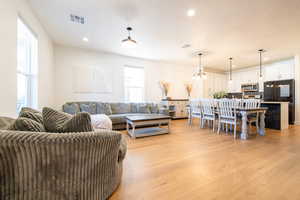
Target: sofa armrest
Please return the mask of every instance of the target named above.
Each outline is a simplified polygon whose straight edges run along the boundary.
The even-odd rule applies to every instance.
[[[41,199],[46,196],[49,199],[63,199],[67,197],[70,199],[77,199],[84,196],[87,199],[94,199],[95,195],[99,199],[107,199],[115,189],[120,182],[122,174],[122,163],[118,162],[119,151],[121,144],[122,135],[117,132],[104,130],[100,131],[80,133],[41,133],[9,131],[0,130],[0,188],[4,189],[0,194],[0,200],[19,199]],[[124,146],[122,152],[126,152]],[[121,155],[125,157],[125,153]]]
[[[118,158],[118,162],[122,162],[124,159],[126,155],[127,151],[127,144],[126,137],[122,135],[120,146],[119,151]]]

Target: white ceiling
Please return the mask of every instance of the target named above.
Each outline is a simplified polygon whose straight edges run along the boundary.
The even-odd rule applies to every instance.
[[[93,49],[140,58],[158,60],[193,66],[197,65],[197,57],[194,52],[201,50],[207,51],[208,55],[203,58],[203,62],[206,67],[222,70],[228,70],[228,57],[234,57],[235,68],[257,65],[259,59],[257,51],[261,47],[267,50],[266,56],[272,60],[278,60],[293,56],[300,46],[300,0],[83,0],[28,0],[47,31],[56,43]],[[139,43],[136,49],[128,49],[121,46],[121,40],[127,37],[126,28],[129,25],[133,27],[132,37]],[[87,23],[84,25],[74,24],[70,19],[70,13],[86,17]],[[196,16],[187,18],[186,11],[191,8],[196,9]],[[190,48],[184,49],[180,48],[185,44],[192,44]],[[82,41],[83,36],[89,38],[88,44]]]

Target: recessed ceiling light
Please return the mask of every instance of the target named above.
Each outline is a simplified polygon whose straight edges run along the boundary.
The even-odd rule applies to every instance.
[[[85,36],[82,40],[85,42],[88,42],[90,40],[86,37]]]
[[[196,12],[194,9],[189,9],[187,12],[187,16],[191,17],[195,16]]]

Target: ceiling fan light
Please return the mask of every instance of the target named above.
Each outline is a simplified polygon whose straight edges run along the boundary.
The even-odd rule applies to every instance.
[[[128,38],[123,40],[122,41],[122,46],[132,48],[136,47],[137,43],[136,41],[131,39],[132,38]]]

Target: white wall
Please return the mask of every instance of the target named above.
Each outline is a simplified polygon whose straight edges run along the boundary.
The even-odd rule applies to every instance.
[[[1,82],[0,87],[0,97],[1,101],[0,106],[0,115],[5,116],[16,116],[17,86],[16,72],[17,64],[17,18],[19,14],[25,22],[35,33],[38,36],[39,46],[38,56],[39,62],[38,91],[38,104],[39,108],[46,106],[53,106],[53,75],[54,71],[53,64],[53,48],[51,40],[33,13],[26,0],[0,0],[0,16],[1,20],[0,33],[1,40],[0,51],[0,78]]]
[[[260,91],[263,91],[263,82],[268,81],[276,80],[293,79],[295,78],[295,62],[293,58],[285,60],[284,60],[264,65],[262,69],[263,76],[263,80],[259,80],[259,66],[256,66],[248,68],[235,71],[233,71],[232,76],[232,83],[228,85],[229,91],[232,92],[241,92],[241,84],[250,83],[259,83],[259,87]]]
[[[300,52],[294,57],[295,69],[295,123],[296,125],[300,125],[300,89],[299,91],[300,85]]]
[[[214,93],[223,91],[227,92],[228,91],[227,82],[228,84],[227,75],[224,73],[208,73],[207,79],[204,82],[204,86],[203,97],[206,98],[212,98]]]
[[[144,67],[145,71],[145,101],[161,101],[162,95],[158,83],[161,81],[166,81],[171,83],[171,90],[169,96],[173,98],[187,98],[187,96],[184,85],[186,83],[191,82],[194,68],[190,66],[183,66],[132,58],[118,55],[94,51],[57,45],[56,45],[54,50],[55,58],[55,64],[56,68],[55,73],[55,89],[56,93],[55,104],[57,108],[60,108],[63,103],[70,101],[88,101],[92,100],[99,101],[117,102],[124,101],[123,67],[126,65],[131,66]],[[113,72],[111,77],[113,81],[112,89],[112,93],[100,94],[102,93],[74,93],[73,86],[73,69],[76,67],[88,67],[93,66],[101,68],[110,68]],[[192,95],[194,97],[198,97],[201,93],[201,85],[195,83]]]

